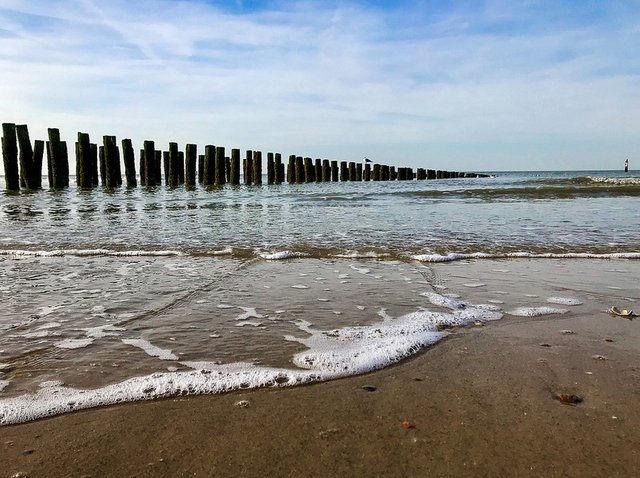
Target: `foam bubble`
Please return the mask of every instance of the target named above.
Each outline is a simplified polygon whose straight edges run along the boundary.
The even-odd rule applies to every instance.
[[[82,339],[66,339],[59,342],[52,344],[56,347],[64,349],[75,349],[84,348],[90,345],[94,342],[94,338],[84,338]]]
[[[309,289],[309,287],[305,285],[299,284],[295,284],[297,285],[292,285],[291,288],[298,289]]]
[[[309,254],[301,252],[287,251],[279,251],[281,252],[269,253],[260,253],[259,255],[266,260],[283,260],[293,258],[298,258],[307,257]]]
[[[534,317],[546,315],[561,314],[565,314],[569,310],[550,307],[520,307],[506,313],[511,315],[527,317]]]
[[[149,251],[138,250],[124,251],[116,251],[105,249],[60,249],[47,251],[43,250],[14,250],[0,250],[0,255],[9,256],[36,257],[52,257],[75,256],[83,257],[94,256],[121,256],[125,257],[132,256],[174,256],[183,255],[178,251],[167,250]]]
[[[574,306],[581,305],[584,303],[578,299],[574,298],[555,297],[551,297],[547,299],[547,302],[557,304],[569,306]]]
[[[141,349],[146,352],[149,356],[157,357],[162,360],[178,360],[178,357],[170,350],[166,349],[162,349],[158,347],[153,345],[146,340],[140,338],[138,339],[121,339],[124,344],[133,346]]]
[[[632,259],[640,259],[640,253],[605,253],[601,254],[591,253],[533,253],[527,252],[499,253],[493,254],[477,252],[475,253],[450,253],[445,255],[437,254],[422,254],[412,256],[412,259],[424,262],[438,263],[472,259],[498,259],[511,258],[556,259],[609,259],[613,260]]]

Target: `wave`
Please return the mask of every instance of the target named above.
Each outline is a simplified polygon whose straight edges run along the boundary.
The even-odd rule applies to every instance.
[[[22,257],[63,257],[67,256],[86,257],[95,256],[118,257],[170,257],[174,256],[191,257],[213,257],[239,259],[274,261],[296,259],[331,259],[394,260],[439,263],[467,260],[500,259],[597,259],[620,260],[640,260],[640,252],[632,251],[618,251],[599,248],[599,250],[567,251],[542,250],[518,251],[506,246],[503,250],[440,253],[436,252],[422,253],[415,251],[385,248],[341,249],[303,246],[298,248],[279,250],[261,250],[230,247],[215,249],[149,250],[136,249],[132,250],[98,249],[0,249],[0,256],[21,258]]]

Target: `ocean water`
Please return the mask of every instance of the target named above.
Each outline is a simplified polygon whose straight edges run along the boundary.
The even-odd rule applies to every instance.
[[[398,362],[451,334],[501,318],[561,316],[583,306],[598,308],[613,297],[628,308],[638,299],[640,244],[640,172],[586,171],[578,172],[495,172],[492,177],[421,181],[279,185],[255,187],[102,189],[0,193],[0,379],[0,424],[15,423],[87,407],[186,394],[211,393],[265,386],[287,386],[363,373]],[[540,270],[533,260],[554,262]]]

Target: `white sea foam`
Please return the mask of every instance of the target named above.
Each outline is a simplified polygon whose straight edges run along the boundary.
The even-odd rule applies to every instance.
[[[295,284],[297,285],[292,285],[291,288],[298,289],[309,289],[309,287],[305,285],[299,284]]]
[[[40,257],[81,256],[79,257],[94,256],[121,256],[125,257],[132,256],[138,256],[142,257],[149,256],[177,256],[183,254],[178,251],[167,250],[149,251],[140,250],[122,251],[115,251],[107,249],[60,249],[47,251],[41,250],[22,250],[8,249],[6,250],[0,250],[0,255],[9,256]]]
[[[81,339],[66,339],[52,344],[56,347],[64,349],[75,349],[84,348],[90,345],[94,342],[94,338],[85,338]]]
[[[89,328],[84,329],[86,336],[96,339],[107,337],[117,336],[121,332],[126,330],[125,328],[119,327],[109,324],[106,325]]]
[[[606,184],[623,185],[640,185],[640,177],[601,177],[587,176],[587,179],[594,183]]]
[[[334,254],[333,257],[340,258],[360,259],[358,258],[366,259],[372,259],[385,257],[390,255],[387,253],[378,253],[371,251],[364,252],[354,251],[349,251],[342,253],[338,254]]]
[[[569,310],[550,307],[520,307],[513,310],[506,312],[510,315],[520,316],[527,317],[534,317],[546,315],[561,314],[565,314]]]
[[[479,283],[468,283],[462,284],[466,287],[471,288],[477,288],[486,286],[486,284],[477,282]]]
[[[640,253],[609,253],[605,254],[585,253],[540,253],[518,252],[511,253],[493,254],[477,252],[478,253],[451,253],[446,255],[434,254],[424,254],[412,256],[412,259],[424,262],[431,262],[435,263],[442,262],[449,262],[470,259],[492,259],[515,258],[531,258],[535,259],[539,258],[562,259],[606,259],[615,260],[632,259],[636,260],[640,259]]]
[[[266,317],[262,314],[258,314],[255,308],[242,307],[238,307],[243,310],[244,310],[244,313],[239,315],[235,319],[236,321],[249,319],[250,318],[262,319]]]
[[[261,253],[259,254],[263,259],[268,260],[283,260],[293,258],[300,258],[309,256],[309,254],[301,252],[289,251],[281,251],[273,253]]]
[[[348,327],[327,331],[313,329],[308,322],[302,321],[296,325],[308,336],[302,338],[289,335],[284,339],[306,345],[309,349],[294,355],[293,362],[300,369],[284,369],[264,367],[243,363],[221,365],[209,362],[186,362],[182,364],[195,370],[157,373],[134,378],[93,390],[78,390],[57,382],[43,383],[37,393],[0,400],[0,425],[13,424],[76,410],[119,403],[171,396],[220,393],[240,389],[263,387],[293,386],[314,381],[327,380],[366,372],[384,367],[409,356],[426,346],[435,343],[447,334],[446,328],[471,324],[477,321],[496,320],[502,317],[500,313],[484,310],[469,305],[464,309],[457,309],[450,313],[419,310],[392,320],[386,320],[366,326]],[[143,341],[136,341],[135,345],[147,348]]]
[[[178,358],[171,350],[159,348],[160,347],[155,346],[146,340],[140,338],[138,339],[121,339],[124,344],[133,346],[141,349],[149,355],[153,357],[157,357],[162,360],[178,360]]]
[[[256,321],[252,321],[246,320],[248,321],[241,322],[237,324],[236,323],[236,327],[241,327],[248,326],[259,327],[263,326],[262,322]]]
[[[370,272],[370,270],[371,269],[358,267],[354,265],[350,265],[350,267],[351,269],[356,271],[361,274],[369,274]]]
[[[551,297],[547,299],[547,302],[557,304],[569,306],[576,306],[581,305],[584,303],[583,302],[576,298],[555,297]]]

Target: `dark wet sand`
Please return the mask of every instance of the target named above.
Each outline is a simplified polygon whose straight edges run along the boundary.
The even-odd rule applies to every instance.
[[[291,389],[267,389],[221,395],[162,400],[84,411],[25,424],[0,428],[0,476],[66,477],[71,476],[419,476],[637,476],[640,460],[640,322],[611,317],[597,310],[573,310],[569,315],[532,319],[507,318],[485,326],[456,332],[440,344],[401,364],[367,375]],[[585,401],[575,406],[565,405],[553,397],[558,393],[578,394]],[[250,402],[246,409],[235,405],[240,399]],[[363,390],[364,384],[376,387],[374,391]]]

